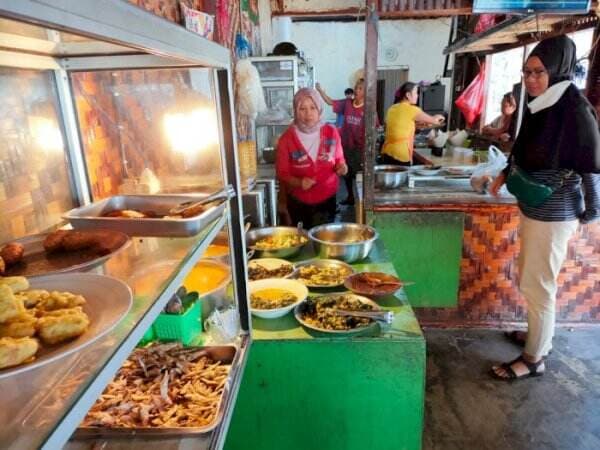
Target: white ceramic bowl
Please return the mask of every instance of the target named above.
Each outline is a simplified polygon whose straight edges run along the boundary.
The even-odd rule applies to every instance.
[[[264,289],[283,289],[291,292],[297,297],[297,301],[291,304],[281,308],[269,309],[258,309],[250,308],[252,314],[258,317],[268,319],[272,319],[282,317],[290,311],[297,305],[304,301],[308,295],[308,289],[304,284],[296,280],[277,278],[265,279],[248,282],[249,294]]]

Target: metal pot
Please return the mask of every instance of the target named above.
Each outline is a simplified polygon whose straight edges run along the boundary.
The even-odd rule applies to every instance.
[[[264,147],[262,150],[262,157],[265,162],[269,164],[271,164],[275,163],[276,156],[275,149],[274,147]]]
[[[352,223],[332,223],[315,227],[310,230],[308,234],[313,243],[317,255],[321,258],[328,258],[339,259],[349,263],[361,260],[367,257],[379,235],[375,229],[367,225]]]
[[[261,257],[286,258],[297,255],[300,251],[308,242],[308,236],[306,231],[301,228],[279,226],[281,227],[273,227],[259,228],[251,230],[246,233],[246,244],[248,249],[252,249],[254,252],[254,256]],[[253,245],[259,240],[271,236],[286,235],[290,234],[300,235],[307,238],[307,242],[298,246],[281,248],[266,250],[259,250]]]
[[[377,165],[375,168],[375,184],[377,188],[386,189],[392,189],[397,188],[406,183],[408,179],[408,168],[402,166],[392,165]]]

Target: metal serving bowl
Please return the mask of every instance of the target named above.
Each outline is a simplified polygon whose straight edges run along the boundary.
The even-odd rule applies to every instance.
[[[308,234],[313,243],[318,256],[326,259],[328,258],[339,259],[349,263],[361,260],[367,257],[379,235],[375,229],[367,225],[352,223],[332,223],[315,227],[310,230]]]
[[[254,252],[254,256],[259,257],[288,258],[297,255],[300,251],[308,242],[308,236],[306,231],[301,228],[279,226],[281,227],[273,227],[259,228],[251,230],[246,233],[246,244],[248,249],[252,249]],[[286,235],[290,235],[288,234],[300,235],[307,238],[307,242],[298,246],[279,248],[268,250],[260,250],[255,247],[255,243],[261,239],[271,236]]]
[[[399,187],[407,182],[409,170],[405,167],[396,165],[378,165],[374,167],[375,173],[375,184],[377,188],[386,189],[393,189]]]

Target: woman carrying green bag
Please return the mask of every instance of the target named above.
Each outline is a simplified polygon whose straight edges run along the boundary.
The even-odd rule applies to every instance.
[[[490,191],[496,196],[503,183],[516,196],[521,213],[519,232],[521,247],[519,258],[519,288],[528,304],[528,332],[514,332],[506,334],[513,342],[525,346],[522,354],[513,361],[494,366],[491,373],[497,379],[508,380],[544,374],[544,358],[551,350],[554,331],[557,278],[566,256],[568,242],[580,223],[588,223],[600,218],[600,133],[595,110],[571,81],[575,72],[576,56],[575,44],[566,36],[558,36],[540,42],[528,57],[522,71],[529,102],[526,107],[521,128],[514,144],[508,167],[493,181]]]

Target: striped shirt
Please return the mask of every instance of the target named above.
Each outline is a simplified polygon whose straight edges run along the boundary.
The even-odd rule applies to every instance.
[[[518,205],[523,214],[527,217],[536,220],[549,222],[574,220],[578,219],[583,223],[588,223],[600,218],[600,174],[580,174],[563,170],[540,170],[527,173],[536,181],[547,185],[555,189],[551,195],[541,206],[535,207],[529,206],[519,202]]]

